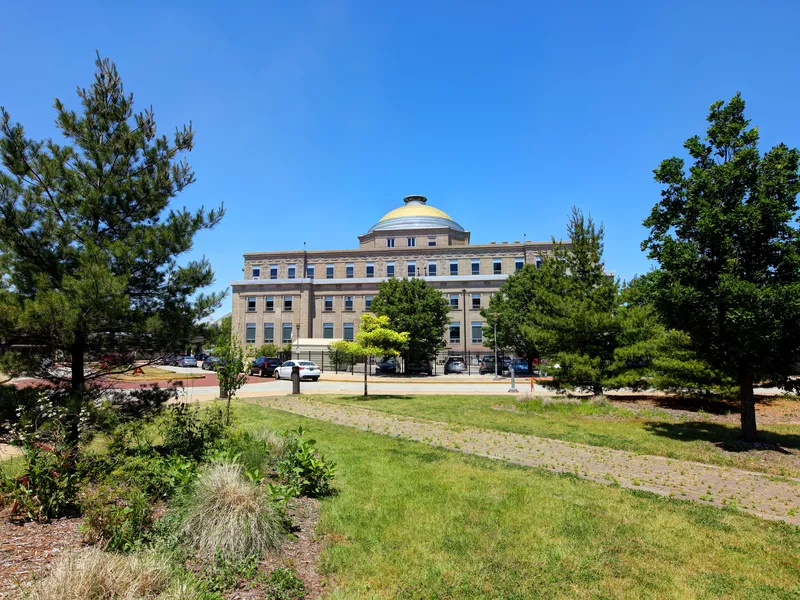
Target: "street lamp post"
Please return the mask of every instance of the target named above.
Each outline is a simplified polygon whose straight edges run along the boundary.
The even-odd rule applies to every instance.
[[[464,287],[462,290],[463,327],[462,331],[464,351],[464,360],[469,364],[469,359],[467,355],[467,338],[466,334],[467,330],[466,323],[467,325],[466,300],[466,290]]]
[[[498,368],[498,362],[497,339],[497,321],[495,317],[494,322],[494,359],[495,379],[499,379]]]

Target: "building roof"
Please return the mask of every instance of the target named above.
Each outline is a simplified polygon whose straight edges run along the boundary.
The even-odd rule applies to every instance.
[[[427,197],[417,195],[404,197],[405,204],[387,213],[368,232],[392,230],[397,230],[447,228],[461,232],[465,231],[463,227],[456,222],[445,212],[427,204]]]

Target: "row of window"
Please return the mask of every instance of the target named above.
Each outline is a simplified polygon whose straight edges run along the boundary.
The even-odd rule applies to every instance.
[[[406,247],[417,247],[417,237],[406,237]],[[393,238],[386,238],[386,248],[392,248],[396,247],[396,239],[392,237]],[[437,244],[437,240],[435,236],[429,236],[427,239],[427,245],[430,247],[435,247]]]
[[[263,328],[263,343],[275,343],[275,323],[264,323]],[[291,323],[281,323],[281,344],[287,344],[292,342],[292,336],[293,328]],[[245,340],[246,344],[256,344],[257,325],[254,323],[246,323]],[[349,341],[354,341],[354,323],[343,323],[342,338]],[[323,323],[323,339],[334,339],[334,323]]]
[[[268,296],[264,298],[264,312],[275,312],[275,297]],[[284,313],[293,311],[293,296],[282,296]],[[325,296],[323,302],[323,310],[329,312],[334,310],[334,303],[335,297],[331,296]],[[343,296],[344,311],[354,311],[354,296]],[[257,297],[248,297],[246,308],[247,312],[257,312]],[[373,296],[364,296],[364,310],[369,310],[372,302]]]
[[[471,340],[473,344],[483,343],[483,323],[478,321],[471,323]],[[449,325],[449,340],[451,344],[461,344],[461,322],[454,322]],[[275,343],[275,323],[263,323],[263,343]],[[292,342],[293,327],[291,323],[281,323],[281,344],[287,344]],[[245,339],[247,344],[256,344],[256,323],[247,323]],[[342,338],[351,342],[354,338],[354,322],[342,324]],[[323,339],[334,339],[334,323],[323,323]]]
[[[438,261],[432,260],[427,262],[427,267],[420,266],[420,275],[429,276],[438,276]],[[406,274],[411,277],[417,276],[417,261],[407,261],[406,266]],[[454,259],[449,261],[449,275],[454,276],[459,275],[459,259]],[[481,275],[481,259],[472,259],[470,275]],[[385,277],[396,277],[395,262],[386,262],[385,267]],[[492,274],[498,275],[502,273],[502,259],[492,259]],[[375,262],[367,262],[365,272],[367,278],[371,278],[376,276]],[[345,263],[345,278],[354,278],[355,270],[355,263]],[[335,279],[335,265],[330,263],[325,266],[325,275],[327,279]],[[287,269],[287,279],[296,279],[297,268],[296,264],[288,264]],[[278,271],[279,265],[269,265],[269,279],[278,279]],[[261,278],[261,265],[254,265],[252,269],[252,279],[257,280]],[[306,266],[306,278],[315,278],[315,264]],[[524,265],[524,258],[515,258],[515,270],[519,271]],[[536,263],[538,268],[541,260],[537,257]]]
[[[331,312],[335,310],[335,296],[327,296],[323,298],[323,311],[327,312]],[[264,298],[264,312],[274,312],[275,308],[275,297],[268,296]],[[343,311],[354,311],[354,296],[343,296]],[[471,294],[471,302],[470,309],[476,310],[481,308],[481,294],[477,293]],[[451,294],[449,297],[450,308],[457,311],[460,307],[460,294]],[[291,312],[293,309],[293,296],[283,296],[283,312]],[[257,312],[257,297],[247,297],[247,312]],[[364,310],[369,311],[374,296],[369,295],[364,297]]]
[[[478,321],[479,322],[471,322],[471,342],[474,344],[478,344],[483,342],[483,323]],[[449,325],[449,340],[451,344],[457,344],[461,343],[461,322],[454,322]]]

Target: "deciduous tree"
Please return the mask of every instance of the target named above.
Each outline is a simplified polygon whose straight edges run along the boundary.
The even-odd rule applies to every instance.
[[[800,152],[781,143],[762,155],[758,148],[759,132],[745,117],[745,102],[738,93],[727,103],[719,101],[710,106],[706,136],[689,138],[684,145],[692,160],[687,172],[684,159],[675,157],[664,160],[655,171],[655,180],[664,186],[661,199],[644,223],[651,233],[642,246],[659,265],[656,305],[668,326],[687,332],[699,357],[738,383],[741,402],[741,423],[744,440],[754,442],[758,438],[753,390],[755,382],[767,382],[789,389],[797,389],[798,382],[790,379],[791,367],[800,352],[800,231],[797,225],[798,208],[796,200],[800,189]]]

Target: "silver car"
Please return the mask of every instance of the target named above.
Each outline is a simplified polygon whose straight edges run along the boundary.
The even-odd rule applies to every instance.
[[[177,362],[177,366],[184,367],[197,367],[197,362],[195,358],[190,356],[184,356],[179,358]]]

